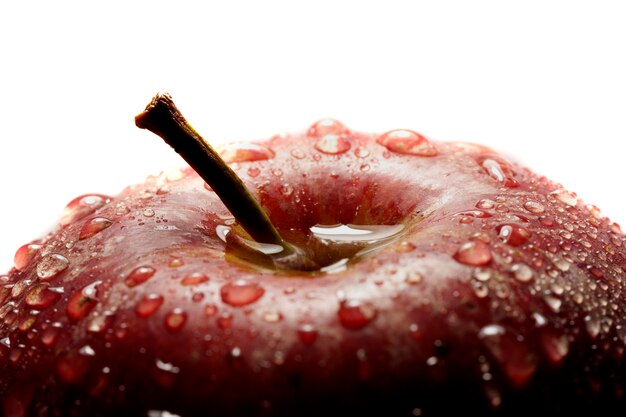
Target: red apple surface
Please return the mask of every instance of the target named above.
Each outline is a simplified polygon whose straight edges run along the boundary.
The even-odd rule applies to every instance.
[[[151,177],[113,197],[96,194],[78,197],[67,205],[57,230],[16,250],[15,268],[0,277],[0,394],[3,416],[367,416],[506,415],[591,413],[625,415],[626,239],[619,226],[557,184],[481,146],[466,143],[433,141],[411,130],[395,130],[382,134],[360,134],[329,118],[318,122],[301,134],[275,136],[265,141],[227,145],[218,151],[261,207],[261,212],[240,193],[231,198],[220,176],[211,186],[205,185],[202,156],[191,162],[201,174],[190,168]],[[248,212],[269,219],[269,230],[246,218]],[[264,241],[273,225],[278,234]],[[186,127],[182,115],[172,119]],[[167,137],[169,128],[155,133]]]

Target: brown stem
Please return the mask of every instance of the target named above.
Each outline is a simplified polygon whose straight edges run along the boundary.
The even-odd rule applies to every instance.
[[[189,124],[175,105],[170,95],[166,93],[158,93],[142,113],[136,116],[135,123],[140,128],[149,130],[159,136],[167,143],[209,184],[246,232],[257,242],[279,245],[284,249],[279,256],[292,258],[297,252],[293,246],[284,241],[263,209],[241,180],[212,147]]]

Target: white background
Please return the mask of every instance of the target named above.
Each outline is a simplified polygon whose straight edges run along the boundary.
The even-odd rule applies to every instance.
[[[178,157],[157,139],[135,128],[133,118],[159,89],[169,91],[195,127],[213,142],[261,139],[278,132],[303,130],[319,117],[336,117],[355,130],[382,131],[405,126],[437,139],[476,141],[503,151],[576,192],[616,221],[626,225],[626,199],[624,195],[624,143],[626,139],[626,4],[619,1],[462,1],[398,2],[296,1],[212,2],[221,6],[172,1],[84,2],[52,1],[4,1],[0,9],[0,271],[9,270],[16,247],[38,237],[54,225],[64,205],[76,195],[91,192],[117,194],[122,188],[164,168],[181,165]]]

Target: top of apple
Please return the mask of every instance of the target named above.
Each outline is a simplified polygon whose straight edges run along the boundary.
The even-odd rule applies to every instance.
[[[160,95],[137,120],[162,136],[195,167],[151,177],[113,197],[94,194],[77,198],[68,204],[57,231],[16,251],[15,268],[0,278],[0,394],[4,415],[266,415],[323,415],[337,412],[362,415],[443,415],[455,411],[518,414],[544,409],[556,414],[591,408],[623,411],[624,347],[626,343],[626,239],[620,228],[572,193],[480,145],[433,141],[411,130],[394,130],[380,135],[360,134],[329,118],[316,123],[300,135],[278,135],[264,142],[226,145],[215,153],[176,111],[168,95]]]

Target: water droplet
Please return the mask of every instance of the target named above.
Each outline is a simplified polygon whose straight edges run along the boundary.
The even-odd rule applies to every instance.
[[[517,247],[522,245],[527,242],[531,235],[530,231],[518,225],[514,224],[505,224],[497,227],[496,229],[499,233],[498,237],[505,243],[509,245]]]
[[[224,312],[218,317],[217,322],[219,328],[223,330],[230,329],[232,326],[233,321],[233,317],[231,313],[227,312]]]
[[[318,121],[311,126],[308,131],[307,136],[314,138],[320,138],[327,135],[346,135],[350,132],[342,123],[334,119],[327,118]]]
[[[276,323],[283,320],[283,316],[280,312],[273,310],[269,311],[267,311],[263,314],[263,318],[266,322],[271,323]]]
[[[596,267],[593,267],[593,266],[589,268],[589,271],[595,278],[600,279],[604,277],[604,274],[602,270]]]
[[[71,201],[65,208],[62,214],[60,222],[63,227],[82,218],[109,203],[111,199],[110,197],[98,194],[92,194],[90,195],[86,195],[80,196]]]
[[[136,268],[126,277],[125,282],[126,285],[131,288],[143,283],[152,277],[156,273],[156,269],[152,267],[148,266],[141,266]]]
[[[170,260],[168,264],[169,267],[173,268],[177,268],[184,265],[184,261],[182,259],[178,258],[173,258],[175,259]]]
[[[37,320],[37,315],[32,313],[27,316],[22,318],[19,323],[18,325],[18,329],[22,332],[26,332],[31,329],[36,322]]]
[[[63,382],[73,383],[81,382],[87,374],[89,369],[89,356],[79,354],[75,352],[66,352],[57,360],[56,367],[56,373]]]
[[[591,315],[588,315],[584,317],[585,328],[586,328],[587,332],[591,338],[596,339],[599,334],[601,330],[600,320],[596,317]]]
[[[412,272],[411,272],[406,275],[405,282],[411,285],[415,285],[420,283],[421,282],[423,278],[421,274],[418,272],[414,271]]]
[[[301,159],[305,158],[306,155],[305,154],[302,150],[298,149],[295,149],[290,152],[293,157],[297,159]]]
[[[485,346],[502,368],[504,373],[512,384],[519,387],[527,384],[534,374],[536,370],[536,362],[534,356],[529,351],[526,343],[516,335],[504,328],[503,326],[495,324],[491,324],[484,327],[479,331],[478,336]]]
[[[537,202],[530,200],[526,202],[523,205],[525,209],[534,214],[540,214],[544,212],[545,211],[545,207],[541,204]]]
[[[172,332],[176,332],[181,330],[186,322],[187,318],[187,313],[180,308],[175,308],[165,316],[164,323],[167,330]]]
[[[371,167],[370,166],[369,164],[362,164],[359,169],[360,169],[361,172],[365,172],[369,171]]]
[[[79,236],[79,240],[83,240],[91,237],[95,235],[105,229],[106,229],[114,223],[112,221],[106,218],[100,217],[96,217],[84,223],[81,229]]]
[[[554,329],[547,328],[542,331],[540,341],[543,350],[548,360],[554,364],[559,364],[567,355],[569,351],[569,340],[566,335],[557,333]]]
[[[97,315],[91,318],[87,326],[87,331],[94,334],[101,334],[105,332],[111,328],[114,322],[115,318],[115,314],[110,312],[106,312],[103,314]]]
[[[158,294],[152,293],[144,297],[138,301],[135,307],[135,312],[138,317],[145,318],[150,316],[156,312],[164,302],[164,297]]]
[[[223,302],[232,306],[239,307],[253,303],[263,296],[265,290],[257,284],[248,282],[244,280],[238,280],[227,284],[221,288],[220,293]]]
[[[480,210],[469,210],[457,213],[458,216],[463,216],[477,218],[488,218],[492,217],[492,215],[484,211]]]
[[[476,296],[481,299],[487,297],[489,293],[489,289],[487,285],[486,285],[482,282],[477,281],[473,281],[471,284],[473,290]]]
[[[7,285],[0,287],[0,305],[4,305],[5,301],[8,299],[11,294],[12,290],[12,286],[10,285]]]
[[[69,298],[66,309],[66,313],[69,319],[74,322],[77,322],[88,315],[98,302],[97,298],[97,286],[103,282],[101,281],[96,281],[85,286],[81,290],[77,291]]]
[[[488,245],[481,241],[472,241],[462,244],[453,256],[454,259],[459,262],[467,265],[478,266],[483,266],[489,264],[492,260],[492,255]]]
[[[562,304],[562,300],[551,295],[546,295],[542,298],[546,304],[552,311],[556,313],[559,312]]]
[[[350,149],[351,145],[349,141],[345,137],[331,134],[327,134],[319,139],[314,146],[317,150],[323,153],[335,155],[344,153]]]
[[[423,136],[416,132],[409,130],[401,130],[394,130],[386,133],[377,138],[377,142],[385,147],[389,150],[396,153],[424,156],[428,157],[437,155],[437,151],[433,145]]]
[[[155,216],[155,212],[154,210],[150,208],[146,208],[143,212],[143,215],[146,217],[153,217]]]
[[[236,143],[224,145],[219,148],[218,152],[226,163],[244,162],[248,162],[272,159],[275,155],[273,151],[267,147],[251,143]]]
[[[353,330],[357,330],[362,328],[369,324],[377,315],[377,311],[374,306],[368,303],[353,299],[341,300],[338,314],[340,322],[344,327]]]
[[[42,310],[47,308],[56,303],[61,296],[61,293],[51,290],[47,283],[40,283],[32,287],[28,292],[24,300],[25,304],[29,307],[36,310]]]
[[[571,193],[565,190],[556,190],[549,194],[552,196],[556,197],[557,200],[567,205],[572,206],[576,206],[577,202],[577,199],[574,194]]]
[[[212,304],[205,306],[205,315],[208,317],[214,317],[218,310],[216,305]]]
[[[561,271],[566,272],[570,269],[570,263],[565,260],[561,258],[555,257],[552,261],[555,266]]]
[[[359,158],[365,158],[370,155],[370,151],[365,147],[361,146],[358,146],[355,150],[355,155]]]
[[[279,192],[284,196],[290,196],[293,192],[293,187],[289,184],[285,183],[279,187]]]
[[[69,264],[69,260],[63,256],[59,254],[52,253],[47,255],[46,255],[41,259],[37,265],[37,276],[42,280],[46,281],[50,280],[68,268]]]
[[[305,345],[312,345],[316,340],[318,336],[318,332],[312,324],[302,324],[298,329],[297,334],[298,332],[298,337],[301,343]]]
[[[42,332],[41,339],[42,344],[47,347],[51,347],[56,342],[59,332],[60,326],[60,322],[56,327],[54,324],[58,324],[54,322],[52,326],[47,328]]]
[[[257,177],[260,174],[261,170],[257,167],[249,167],[247,171],[248,175],[253,178]]]
[[[534,274],[532,269],[527,265],[523,263],[516,263],[511,267],[511,271],[513,272],[515,279],[521,282],[526,283],[532,280]]]
[[[14,260],[15,268],[20,271],[24,269],[28,266],[35,256],[39,251],[41,249],[42,245],[31,243],[22,246],[17,250],[14,256]]]
[[[488,199],[482,199],[477,202],[475,207],[481,209],[490,209],[494,208],[496,204],[495,201]]]
[[[193,286],[201,284],[210,280],[209,279],[205,274],[197,272],[195,272],[189,275],[188,275],[181,280],[181,285],[186,286]]]

